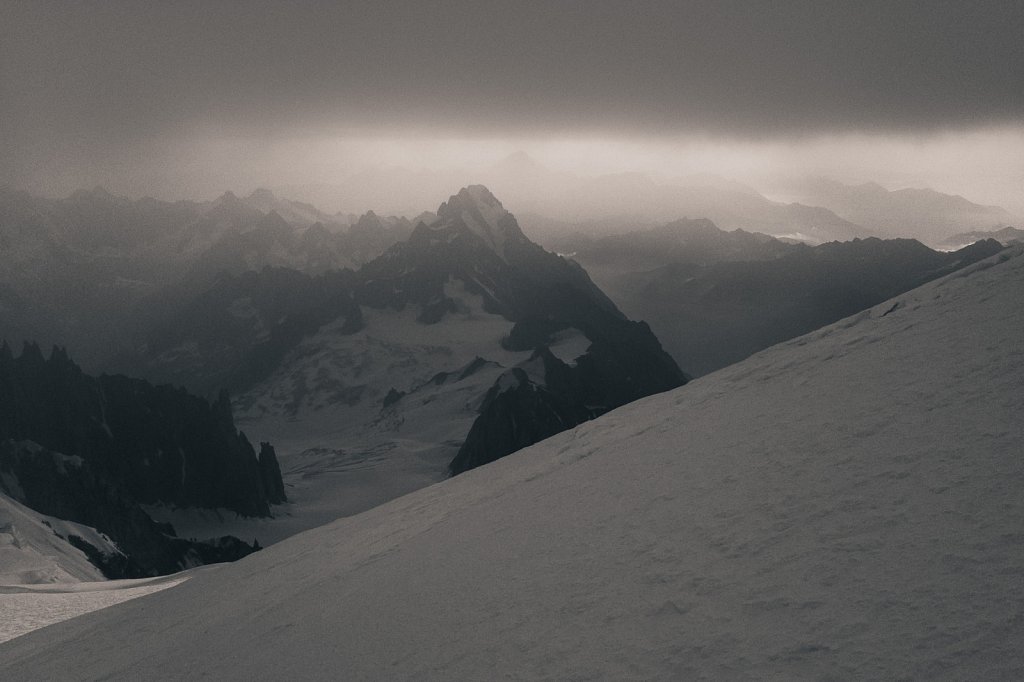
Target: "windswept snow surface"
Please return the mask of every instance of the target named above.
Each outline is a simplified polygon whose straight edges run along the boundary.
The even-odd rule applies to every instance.
[[[642,400],[479,469],[289,540],[169,590],[47,628],[0,645],[0,678],[15,680],[106,679],[751,679],[1021,679],[1024,675],[1024,407],[1024,257],[1018,248],[672,391]]]

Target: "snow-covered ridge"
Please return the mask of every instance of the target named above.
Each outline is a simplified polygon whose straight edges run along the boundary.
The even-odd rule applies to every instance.
[[[1020,679],[1024,672],[1024,574],[1024,496],[1024,411],[1019,398],[1024,379],[1024,252],[1017,248],[673,391],[641,400],[484,467],[291,539],[167,591],[23,636],[0,647],[0,676],[9,679],[105,678],[331,679],[342,669],[350,679],[482,679],[500,676],[525,679]]]

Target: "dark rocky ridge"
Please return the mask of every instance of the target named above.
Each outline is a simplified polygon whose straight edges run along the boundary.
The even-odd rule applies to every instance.
[[[272,479],[276,461],[271,448],[265,447],[260,459],[244,435],[234,428],[229,401],[225,393],[212,403],[171,386],[154,386],[143,380],[116,375],[86,376],[61,348],[55,348],[47,360],[36,344],[26,344],[20,357],[14,357],[6,343],[0,347],[0,396],[5,407],[0,419],[0,440],[31,440],[48,449],[79,457],[132,492],[133,498],[143,503],[227,508],[247,516],[268,516],[269,505],[285,501],[279,492],[268,490],[264,482]]]
[[[0,440],[0,490],[17,501],[43,514],[91,526],[115,541],[120,552],[108,553],[75,536],[65,538],[84,553],[110,579],[147,577],[172,573],[197,565],[236,560],[255,551],[256,547],[231,536],[199,542],[176,537],[172,526],[151,519],[125,488],[80,457],[70,457],[45,448],[30,440]]]
[[[226,393],[212,404],[179,389],[121,376],[89,377],[58,347],[46,359],[36,344],[28,344],[17,358],[4,341],[0,349],[0,469],[5,493],[39,512],[92,526],[110,536],[125,551],[123,559],[108,558],[98,564],[109,575],[154,575],[209,561],[235,559],[254,549],[234,538],[215,543],[195,543],[176,538],[171,527],[153,522],[141,508],[145,504],[229,509],[245,516],[268,516],[271,505],[286,501],[280,470],[272,446],[264,443],[258,456],[243,434],[235,429]]]

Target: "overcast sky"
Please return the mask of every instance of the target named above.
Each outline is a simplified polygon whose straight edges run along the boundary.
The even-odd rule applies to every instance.
[[[201,166],[213,182],[246,183],[263,174],[267,183],[291,181],[311,143],[354,143],[372,158],[372,140],[433,146],[445,158],[460,157],[453,140],[499,148],[603,142],[685,151],[697,142],[741,154],[784,148],[789,159],[826,140],[865,140],[883,151],[888,141],[923,150],[922,170],[972,135],[1001,140],[981,156],[996,164],[997,185],[1024,181],[1024,168],[1006,152],[1024,150],[1024,1],[998,2],[728,2],[348,2],[49,2],[45,0],[0,0],[0,142],[4,147],[0,182],[52,192],[95,180],[160,195],[159,187],[140,186],[139,176],[188,190],[187,176]],[[233,176],[230,168],[246,162],[250,168]],[[890,165],[879,156],[879,172]]]

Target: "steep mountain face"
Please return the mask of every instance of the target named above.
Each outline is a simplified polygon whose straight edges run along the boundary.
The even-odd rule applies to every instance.
[[[431,323],[440,320],[445,311],[458,309],[457,303],[443,291],[447,281],[459,281],[466,291],[480,296],[485,311],[498,314],[515,323],[503,345],[511,351],[538,351],[526,362],[537,367],[534,381],[524,369],[502,377],[490,390],[478,418],[450,467],[454,474],[488,462],[639,397],[680,385],[685,380],[644,324],[628,321],[580,268],[538,246],[524,236],[511,214],[482,186],[467,187],[439,208],[437,224],[421,224],[407,242],[368,266],[361,272],[368,280],[358,298],[371,304],[405,305],[409,301],[422,307],[421,321]],[[548,350],[556,333],[576,329],[591,343],[586,352],[566,364]]]
[[[297,507],[320,508],[325,495],[345,501],[336,491],[355,476],[375,475],[352,499],[363,500],[367,490],[382,490],[383,499],[486,462],[632,400],[680,385],[686,379],[644,323],[629,322],[577,264],[547,252],[525,237],[514,218],[483,186],[470,186],[445,201],[432,219],[421,221],[409,237],[358,270],[313,277],[293,272],[267,270],[224,280],[186,306],[141,353],[131,371],[209,391],[212,377],[232,389],[237,417],[246,430],[278,445],[286,478],[296,487]],[[336,515],[366,508],[341,506]]]
[[[681,262],[650,271],[603,276],[599,281],[627,313],[648,321],[667,349],[689,373],[702,375],[738,361],[771,345],[818,328],[995,253],[1003,247],[992,239],[953,253],[936,252],[915,241],[868,239],[810,247],[794,247],[782,256],[771,260],[711,263]]]
[[[829,208],[845,219],[872,229],[881,235],[916,238],[930,245],[937,245],[948,234],[976,230],[985,230],[1015,222],[1015,217],[1001,207],[979,205],[957,195],[948,195],[929,189],[905,189],[890,191],[875,183],[849,185],[823,178],[817,178],[807,182],[800,190],[802,200]]]
[[[1019,679],[1024,672],[1020,525],[1024,504],[1021,330],[1024,326],[1024,255],[1018,247],[670,392],[644,399],[480,469],[300,536],[163,592],[49,627],[0,645],[0,677],[30,681],[59,679],[72,669],[81,678],[327,679],[341,669],[353,679],[487,679],[496,667],[526,679]]]
[[[36,511],[92,527],[110,536],[122,551],[115,558],[98,550],[90,558],[109,575],[148,575],[176,570],[195,563],[236,558],[253,549],[234,538],[222,539],[216,546],[176,539],[171,528],[153,522],[140,505],[165,505],[227,509],[246,516],[269,516],[270,505],[286,501],[274,448],[264,443],[258,456],[244,435],[235,429],[226,395],[212,405],[182,390],[121,376],[88,377],[58,348],[46,360],[37,346],[27,344],[19,358],[4,344],[0,349],[0,402],[5,406],[0,417],[0,484],[6,494]]]

